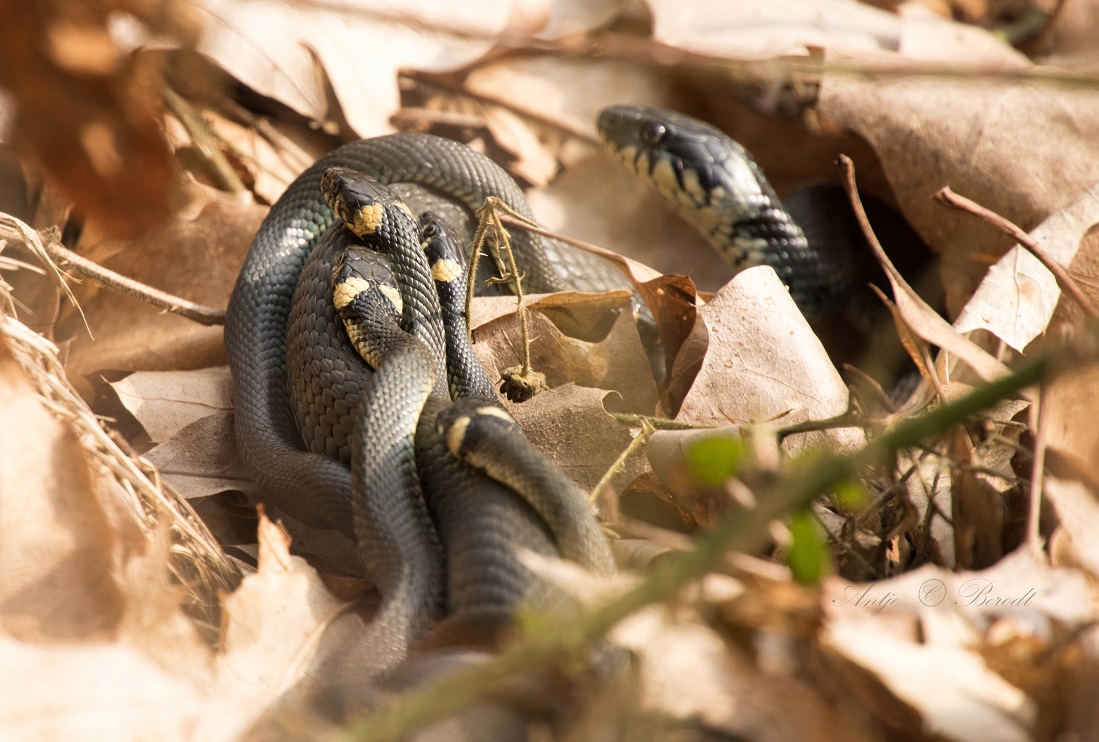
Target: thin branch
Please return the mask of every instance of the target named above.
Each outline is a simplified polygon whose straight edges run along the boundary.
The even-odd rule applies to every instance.
[[[807,506],[820,494],[857,475],[867,467],[880,464],[901,449],[912,446],[1044,378],[1096,359],[1081,353],[1046,354],[1028,361],[1012,372],[973,390],[963,397],[905,421],[854,453],[817,460],[793,471],[774,485],[766,498],[760,498],[756,506],[719,521],[713,529],[697,538],[694,549],[656,562],[646,578],[619,597],[578,617],[542,625],[542,630],[501,655],[473,669],[429,681],[378,712],[350,732],[349,738],[363,742],[397,739],[471,705],[511,676],[575,657],[623,619],[645,606],[668,600],[689,583],[707,574],[724,561],[729,551],[749,551],[762,545],[769,537],[768,524],[796,509]]]
[[[1041,543],[1040,526],[1041,503],[1045,469],[1046,452],[1048,443],[1048,395],[1044,393],[1047,385],[1043,384],[1042,393],[1038,395],[1036,420],[1034,426],[1033,457],[1031,464],[1030,499],[1026,535],[1026,541],[1033,546],[1037,546]]]
[[[72,268],[76,272],[103,285],[151,305],[179,315],[204,325],[223,325],[225,320],[225,311],[195,303],[149,286],[105,268],[67,249],[59,242],[54,239],[47,239],[41,242],[51,259]]]
[[[1026,232],[1006,218],[969,199],[954,192],[948,187],[944,187],[933,196],[938,201],[958,210],[978,216],[1008,235],[1040,261],[1055,278],[1060,288],[1078,303],[1090,320],[1099,319],[1099,311],[1061,264],[1055,260]]]
[[[613,478],[619,471],[623,470],[629,457],[646,445],[651,435],[656,429],[642,420],[640,431],[607,470],[592,490],[589,496],[589,504],[596,507],[605,491],[609,489]]]
[[[685,430],[712,429],[718,426],[710,424],[700,424],[684,422],[665,418],[627,413],[610,413],[612,418],[620,424],[635,427],[646,424],[657,430]]]

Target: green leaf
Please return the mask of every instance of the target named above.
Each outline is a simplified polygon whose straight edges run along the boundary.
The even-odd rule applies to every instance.
[[[699,483],[706,486],[719,486],[734,475],[746,452],[745,442],[725,436],[715,436],[700,439],[690,444],[686,451],[686,459],[689,470]]]
[[[848,480],[836,486],[833,491],[835,496],[836,504],[840,507],[848,511],[860,511],[866,508],[870,501],[870,498],[865,488],[857,480]]]
[[[786,554],[787,562],[795,579],[804,584],[817,584],[822,576],[829,557],[826,543],[814,517],[806,509],[793,515],[789,526],[792,536],[792,540]]]

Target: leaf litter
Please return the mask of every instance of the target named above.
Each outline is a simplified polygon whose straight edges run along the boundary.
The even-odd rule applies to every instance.
[[[42,9],[1,58],[8,63],[38,39],[53,40],[0,80],[21,107],[3,135],[86,215],[78,251],[144,283],[221,308],[264,209],[241,194],[179,182],[174,167],[195,167],[197,127],[206,128],[257,203],[270,203],[301,166],[342,140],[391,132],[392,121],[479,121],[447,130],[501,159],[528,185],[536,212],[552,231],[628,254],[665,340],[665,383],[654,376],[622,295],[531,297],[535,358],[553,388],[513,411],[529,435],[583,489],[595,486],[646,425],[720,427],[716,432],[659,432],[615,474],[602,506],[607,525],[651,553],[648,570],[683,551],[683,531],[705,531],[749,510],[828,451],[854,452],[918,411],[848,395],[849,382],[765,268],[738,275],[594,145],[593,114],[605,104],[640,101],[699,113],[744,141],[782,189],[827,171],[825,152],[856,135],[860,183],[896,207],[939,257],[938,275],[953,328],[897,272],[887,269],[899,332],[942,398],[949,401],[1068,339],[1085,350],[1087,331],[1044,270],[988,225],[930,201],[946,185],[1031,230],[1094,297],[1087,267],[1094,264],[1095,94],[1072,67],[1088,58],[1078,11],[1059,13],[1028,57],[985,28],[997,20],[964,3],[957,22],[908,3],[893,11],[841,0],[734,7],[695,2],[474,4],[460,8],[423,0],[398,15],[340,5],[206,2],[192,4],[193,17],[130,12],[128,36],[95,12],[69,25]],[[628,729],[638,738],[713,730],[760,739],[1049,739],[1094,733],[1086,690],[1095,688],[1096,506],[1093,369],[1077,368],[969,423],[935,431],[922,445],[860,475],[869,504],[861,511],[828,496],[812,511],[835,555],[820,586],[797,585],[781,562],[793,536],[780,520],[767,533],[766,576],[727,555],[718,573],[620,623],[613,636],[639,656],[638,686],[592,696],[572,735]],[[0,539],[0,662],[11,682],[0,721],[6,737],[100,736],[229,739],[241,736],[361,624],[353,559],[321,547],[325,539],[287,522],[294,539],[261,515],[255,544],[241,545],[223,496],[253,492],[233,457],[231,405],[219,334],[83,282],[76,290],[95,340],[65,303],[50,344],[16,320],[6,293],[1,336]],[[194,63],[197,49],[239,94],[192,98],[200,123],[159,112],[133,85]],[[478,299],[473,332],[489,370],[516,364],[518,343],[511,300]],[[693,447],[715,435],[746,454],[717,484],[699,487]],[[179,493],[212,519],[204,503],[220,501],[219,543]],[[91,78],[115,86],[82,109],[72,104]],[[19,293],[53,280],[23,274]],[[144,163],[119,181],[115,163]],[[608,54],[577,54],[588,39]],[[61,301],[53,288],[32,301]]]

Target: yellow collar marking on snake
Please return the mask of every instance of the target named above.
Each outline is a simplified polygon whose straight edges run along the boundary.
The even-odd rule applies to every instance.
[[[333,292],[333,302],[336,309],[341,309],[349,305],[355,298],[359,294],[369,291],[373,284],[368,280],[354,276],[349,276],[335,286]]]
[[[471,420],[470,416],[459,416],[451,425],[447,431],[446,438],[446,443],[448,451],[455,456],[459,456],[466,431]]]
[[[448,259],[440,259],[431,265],[431,271],[433,279],[439,282],[448,283],[460,277],[463,273],[462,266],[456,261]]]
[[[381,227],[385,220],[385,213],[384,206],[380,203],[374,203],[362,206],[354,216],[352,231],[361,236],[375,233]]]
[[[369,280],[356,276],[349,276],[334,287],[333,292],[333,302],[336,309],[341,309],[349,305],[359,294],[368,292],[376,286],[389,300],[398,314],[403,313],[403,303],[399,292],[396,288],[382,284],[377,284]]]
[[[397,314],[403,314],[403,302],[399,290],[395,287],[383,284],[378,286],[382,293],[387,297],[394,308]]]
[[[513,423],[515,422],[514,418],[505,410],[499,407],[492,405],[487,405],[477,409],[477,414],[494,417]]]

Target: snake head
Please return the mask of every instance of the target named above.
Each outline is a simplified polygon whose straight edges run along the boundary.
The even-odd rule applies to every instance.
[[[422,214],[419,221],[419,230],[420,244],[426,256],[434,281],[453,285],[457,282],[461,282],[460,290],[464,293],[465,289],[464,276],[465,256],[460,247],[461,242],[450,227],[437,215],[429,211]]]
[[[734,207],[734,220],[754,217],[755,203],[764,188],[770,191],[757,164],[744,148],[713,126],[664,108],[636,106],[615,106],[601,110],[597,122],[600,138],[613,153],[706,233],[715,217],[705,213],[709,209]]]
[[[374,234],[384,227],[394,209],[402,211],[410,217],[411,213],[406,205],[387,188],[372,178],[350,168],[328,168],[321,177],[321,190],[328,205],[353,233],[362,238]]]

